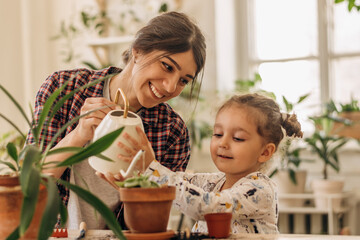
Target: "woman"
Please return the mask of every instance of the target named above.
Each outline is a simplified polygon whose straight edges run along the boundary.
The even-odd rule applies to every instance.
[[[44,103],[51,93],[63,85],[65,81],[71,79],[70,83],[66,86],[61,96],[92,81],[114,74],[111,78],[103,81],[93,86],[80,91],[70,98],[49,122],[47,132],[41,136],[44,140],[44,148],[49,143],[49,139],[64,125],[76,116],[101,107],[106,107],[93,112],[66,129],[65,133],[56,142],[53,148],[72,146],[82,147],[90,141],[93,137],[95,129],[108,112],[115,109],[113,102],[117,89],[122,88],[129,100],[130,109],[138,114],[142,119],[145,132],[151,143],[157,159],[166,167],[174,171],[185,171],[190,155],[189,134],[184,122],[178,114],[165,102],[179,95],[188,83],[193,86],[204,66],[206,55],[205,39],[200,30],[184,13],[170,12],[155,17],[144,27],[138,31],[130,48],[124,55],[126,66],[122,69],[111,67],[97,71],[82,69],[56,72],[49,76],[42,85],[36,97],[34,123],[38,122]],[[118,193],[103,180],[95,176],[94,171],[85,160],[78,164],[74,165],[72,169],[59,168],[48,170],[51,174],[81,186],[86,187],[108,205],[114,211],[119,204]],[[80,222],[85,221],[89,229],[101,229],[106,226],[99,214],[95,214],[91,208],[74,194],[70,195],[63,187],[59,186],[60,191],[64,196],[64,202],[68,207],[69,217],[68,228],[78,228]],[[48,157],[45,161],[52,162],[60,162],[71,154],[67,153]],[[33,137],[30,131],[27,141],[27,145],[33,143]]]

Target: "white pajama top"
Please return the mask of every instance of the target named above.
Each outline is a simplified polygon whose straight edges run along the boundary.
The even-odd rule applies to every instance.
[[[208,213],[221,212],[231,212],[233,216],[231,225],[232,233],[259,233],[274,234],[278,233],[277,223],[278,217],[278,201],[276,187],[275,183],[267,176],[259,172],[254,172],[238,180],[231,188],[220,191],[220,190],[226,179],[224,173],[198,173],[192,174],[184,172],[173,172],[160,164],[154,160],[149,166],[145,173],[150,176],[150,179],[160,184],[167,184],[170,186],[176,186],[176,198],[173,203],[173,206],[196,221],[192,231],[197,232],[207,232],[207,227],[203,216]]]

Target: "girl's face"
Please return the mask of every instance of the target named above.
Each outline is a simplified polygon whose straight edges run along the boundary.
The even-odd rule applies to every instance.
[[[179,95],[187,84],[191,84],[195,76],[197,67],[193,56],[193,52],[190,50],[186,52],[179,53],[153,60],[153,59],[165,53],[160,51],[154,51],[148,54],[144,55],[134,52],[133,53],[135,60],[134,66],[132,70],[133,94],[132,107],[138,109],[142,106],[146,108],[150,108],[175,97]]]
[[[267,149],[263,139],[257,132],[257,125],[250,120],[253,119],[247,115],[250,113],[246,108],[242,108],[238,106],[232,105],[221,110],[216,117],[210,148],[212,159],[219,170],[225,173],[227,177],[231,176],[234,178],[239,179],[259,169],[260,164],[269,159],[264,157],[266,154]]]

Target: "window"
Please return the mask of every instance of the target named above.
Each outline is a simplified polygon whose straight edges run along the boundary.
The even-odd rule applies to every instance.
[[[335,4],[328,0],[248,0],[235,4],[237,11],[247,9],[247,21],[237,22],[236,31],[241,31],[248,44],[248,51],[237,51],[236,54],[247,54],[249,61],[237,61],[237,69],[250,69],[254,72],[259,72],[263,80],[261,88],[275,93],[280,104],[282,96],[293,102],[306,93],[312,93],[308,100],[295,109],[305,129],[310,127],[306,121],[309,116],[320,112],[322,106],[330,99],[342,103],[349,102],[351,97],[360,100],[360,13],[355,10],[348,12],[346,3]],[[248,71],[247,75],[254,74]]]

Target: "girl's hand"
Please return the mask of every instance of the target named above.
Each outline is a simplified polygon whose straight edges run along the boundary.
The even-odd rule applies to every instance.
[[[120,108],[120,107],[116,105],[112,102],[107,99],[100,97],[86,98],[84,105],[81,108],[81,115],[85,114],[96,109],[100,109],[90,113],[84,117],[80,118],[79,123],[75,129],[76,133],[76,137],[85,143],[89,142],[93,138],[95,129],[100,123],[105,116],[111,111]]]
[[[118,158],[122,160],[130,163],[140,149],[145,151],[144,158],[144,164],[143,161],[139,160],[137,164],[137,168],[140,169],[145,170],[155,158],[155,154],[152,147],[150,142],[148,140],[146,135],[143,130],[139,127],[137,125],[136,130],[140,138],[140,142],[136,140],[128,134],[124,132],[123,138],[132,146],[130,147],[127,146],[121,142],[118,142],[118,146],[123,149],[125,150],[125,151],[128,155],[124,155],[118,154]]]

